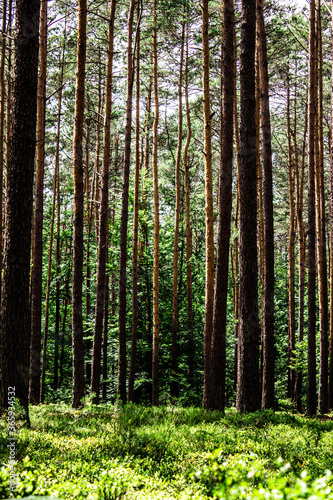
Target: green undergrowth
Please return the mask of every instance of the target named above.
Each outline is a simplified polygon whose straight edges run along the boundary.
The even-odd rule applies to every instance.
[[[329,471],[333,469],[333,420],[328,417],[311,419],[286,412],[267,411],[239,416],[232,408],[224,414],[217,412],[207,412],[199,408],[161,407],[157,408],[129,405],[119,408],[109,405],[89,405],[77,411],[67,406],[58,404],[31,407],[31,429],[27,429],[18,421],[15,471],[19,479],[14,496],[48,495],[66,499],[184,499],[289,499],[308,498],[312,500],[325,498],[333,500],[333,480]],[[10,467],[8,460],[7,422],[5,416],[0,422],[0,498],[10,498]]]

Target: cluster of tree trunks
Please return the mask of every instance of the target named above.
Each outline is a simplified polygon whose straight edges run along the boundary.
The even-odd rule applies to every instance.
[[[212,124],[210,83],[209,0],[202,0],[203,113],[204,129],[206,256],[203,407],[224,411],[225,404],[227,308],[229,265],[235,283],[233,297],[236,323],[235,378],[237,411],[246,412],[275,406],[273,177],[267,49],[263,0],[242,0],[240,43],[240,119],[238,124],[236,78],[237,57],[233,0],[222,0],[221,131],[216,262],[214,254],[214,214],[212,156]],[[56,218],[56,274],[60,274],[60,191],[59,168],[62,94],[65,56],[65,42],[63,46],[58,95],[57,130],[52,208],[46,289],[43,349],[41,354],[43,203],[45,140],[47,36],[47,2],[16,0],[14,77],[12,90],[7,97],[7,184],[4,265],[2,274],[2,234],[0,230],[1,333],[0,406],[7,407],[7,388],[14,385],[24,408],[44,400],[52,256]],[[288,258],[288,395],[301,411],[302,371],[296,367],[295,243],[297,230],[299,249],[299,273],[298,342],[302,344],[304,333],[305,273],[307,244],[308,281],[307,414],[326,413],[333,404],[333,292],[328,307],[327,244],[326,238],[324,166],[321,0],[310,0],[309,35],[308,105],[300,163],[297,139],[297,87],[295,83],[293,128],[291,114],[291,88],[288,68],[286,109],[290,222]],[[144,176],[148,173],[151,95],[153,90],[154,109],[152,163],[154,206],[152,309],[152,354],[152,405],[159,405],[159,294],[160,226],[158,150],[159,145],[158,28],[158,3],[153,1],[152,54],[153,67],[148,94],[144,153],[140,151],[140,26],[142,3],[130,0],[128,15],[126,126],[124,148],[121,224],[120,232],[118,396],[123,403],[133,401],[138,327],[138,266],[148,235],[139,240],[139,202],[145,203],[145,191],[140,193],[141,166],[144,162]],[[111,0],[107,52],[102,170],[99,172],[100,124],[97,119],[95,172],[91,188],[89,184],[89,153],[90,119],[86,120],[85,186],[83,173],[87,0],[79,0],[75,106],[73,148],[74,215],[72,291],[73,407],[81,406],[85,391],[83,323],[82,309],[83,271],[84,191],[86,198],[87,236],[86,313],[91,314],[89,246],[92,220],[95,210],[95,234],[98,242],[97,281],[90,389],[94,402],[99,403],[101,379],[107,379],[107,352],[109,281],[107,269],[109,243],[108,226],[110,211],[108,195],[110,167],[113,47],[116,0]],[[171,396],[179,396],[178,369],[178,314],[181,195],[181,168],[183,159],[185,205],[188,355],[189,380],[194,378],[192,271],[192,244],[190,206],[189,147],[191,136],[188,71],[189,57],[189,37],[185,11],[181,25],[178,88],[178,132],[175,162],[175,210],[172,291],[172,311]],[[132,344],[127,392],[126,343],[126,285],[129,188],[131,156],[133,91],[135,79],[136,115],[132,281],[133,295]],[[0,219],[2,223],[2,194],[5,106],[5,55],[10,69],[10,37],[12,1],[3,1],[2,39],[0,70]],[[60,283],[56,280],[54,364],[53,389],[59,388],[60,324]],[[232,210],[234,143],[237,155],[237,186],[235,226],[239,233],[232,243],[233,252],[229,260]],[[316,280],[318,276],[320,340],[320,358],[318,400],[316,382]],[[307,136],[308,170],[308,222],[306,231],[303,216],[303,198]],[[330,282],[333,278],[333,226],[331,217],[330,248]],[[187,135],[183,150],[183,91],[185,96]],[[262,280],[262,325],[259,320],[258,277]],[[331,211],[333,200],[333,159],[331,138]],[[32,242],[31,303],[29,294],[31,235]],[[111,276],[111,301],[115,302],[115,276]],[[99,112],[102,108],[101,78],[99,74]],[[32,218],[34,171],[35,175],[35,204]],[[106,382],[101,396],[106,399]],[[133,40],[135,11],[137,21]],[[37,147],[36,168],[34,161],[36,143]],[[94,197],[95,209],[89,199]]]

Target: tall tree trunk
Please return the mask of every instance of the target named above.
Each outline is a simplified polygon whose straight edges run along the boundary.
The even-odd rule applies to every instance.
[[[323,63],[322,56],[321,8],[321,0],[317,0],[317,16],[318,64],[318,130],[319,162],[317,166],[318,172],[318,189],[319,209],[318,211],[320,231],[318,231],[320,236],[318,261],[319,309],[320,331],[320,359],[319,380],[318,403],[318,409],[320,413],[327,413],[329,408],[328,393],[328,354],[328,301],[327,278],[326,238],[325,209],[324,163],[323,117],[323,88],[322,67]]]
[[[101,53],[99,47],[99,54],[98,85],[98,112],[96,124],[96,145],[95,156],[94,179],[94,187],[93,191],[94,205],[94,213],[95,231],[95,235],[96,243],[98,243],[99,233],[99,215],[100,193],[100,141],[101,129],[102,104],[102,87],[101,64]]]
[[[91,120],[89,116],[86,121],[86,134],[85,153],[86,151],[85,160],[85,171],[84,188],[85,192],[86,212],[86,236],[87,240],[86,247],[86,315],[87,321],[90,317],[91,313],[91,295],[90,291],[91,283],[90,258],[90,246],[91,232],[92,218],[93,194],[94,182],[92,182],[92,189],[90,193],[89,167],[90,159],[90,140]],[[100,118],[98,115],[98,121]]]
[[[118,387],[117,392],[123,403],[126,403],[126,275],[127,253],[127,237],[128,215],[129,170],[130,166],[132,113],[133,88],[134,78],[134,63],[132,43],[133,27],[135,4],[134,0],[131,0],[129,8],[128,29],[127,64],[127,91],[126,122],[124,156],[123,186],[122,195],[122,207],[120,237],[120,260],[119,283],[119,347],[118,370]]]
[[[4,267],[0,325],[0,407],[7,409],[12,386],[16,396],[25,409],[26,418],[29,424],[28,403],[29,368],[31,322],[29,302],[31,238],[31,229],[33,198],[34,161],[36,138],[37,82],[38,76],[38,46],[40,0],[16,0],[15,49],[12,116],[10,140],[10,154],[8,159],[7,176],[6,226],[4,256]]]
[[[159,403],[159,389],[158,382],[159,360],[159,331],[160,327],[159,310],[159,237],[160,230],[159,211],[158,167],[158,132],[159,112],[158,89],[158,65],[157,42],[157,0],[154,0],[153,50],[153,59],[154,63],[153,74],[154,98],[154,104],[155,112],[153,130],[153,178],[154,200],[154,248],[153,271],[153,348],[152,371],[152,404],[156,407]]]
[[[238,355],[238,341],[239,319],[239,248],[238,225],[240,201],[239,183],[240,167],[240,144],[239,129],[238,114],[237,91],[237,53],[236,32],[234,29],[234,47],[235,53],[234,60],[235,64],[234,71],[235,78],[234,79],[234,125],[235,147],[237,167],[236,184],[236,207],[235,214],[234,229],[236,236],[234,240],[234,256],[235,264],[234,269],[235,277],[234,288],[235,292],[234,299],[235,337],[234,360],[234,391],[237,387],[237,377]]]
[[[1,300],[2,265],[3,249],[3,234],[2,230],[3,224],[3,178],[4,156],[4,129],[5,107],[5,70],[6,48],[8,30],[6,26],[7,16],[7,0],[3,0],[2,25],[1,57],[0,66],[0,302]]]
[[[107,273],[106,274],[105,291],[104,312],[103,335],[103,358],[102,379],[103,377],[102,386],[102,401],[106,403],[107,395],[107,362],[108,344],[107,339],[108,341],[108,329],[109,307],[109,277]],[[107,246],[109,249],[109,244]]]
[[[37,142],[36,146],[37,152],[36,168],[35,191],[34,227],[33,236],[33,259],[31,283],[31,340],[30,363],[30,374],[29,397],[30,403],[35,404],[39,404],[40,388],[40,370],[41,336],[42,300],[42,264],[43,242],[43,199],[44,177],[45,134],[46,92],[47,43],[47,0],[41,0],[40,25],[39,66],[39,72],[37,94]]]
[[[116,0],[111,1],[110,12],[107,57],[105,106],[104,127],[103,164],[102,182],[100,212],[97,275],[97,290],[96,295],[95,318],[93,347],[92,362],[91,393],[95,393],[94,401],[97,405],[99,402],[101,359],[101,350],[103,326],[103,321],[104,305],[106,293],[106,269],[107,251],[108,213],[108,190],[109,176],[110,154],[110,129],[112,97],[112,76],[113,54],[114,25]]]
[[[191,121],[189,103],[188,75],[189,51],[189,43],[188,24],[187,22],[186,39],[185,70],[185,86],[184,90],[185,96],[186,115],[187,123],[187,136],[185,145],[183,158],[184,174],[185,206],[186,240],[186,265],[187,287],[187,319],[188,341],[188,374],[191,387],[193,386],[194,376],[194,349],[193,328],[194,324],[193,311],[193,298],[192,275],[192,237],[190,211],[190,187],[189,172],[188,151],[191,139]]]
[[[206,218],[206,281],[205,304],[204,346],[204,378],[203,401],[203,406],[208,408],[208,396],[207,392],[210,384],[211,343],[213,320],[214,282],[214,231],[213,208],[212,165],[211,130],[210,88],[209,73],[209,4],[208,0],[203,0],[202,7],[202,32],[203,54],[203,106],[204,128],[204,144],[205,166],[205,192],[206,202],[205,206]]]
[[[307,414],[312,415],[316,413],[316,222],[315,199],[315,162],[314,149],[315,109],[315,64],[316,60],[315,53],[315,0],[310,0],[309,39],[309,80],[308,89],[309,95],[308,114],[308,122],[309,126],[308,133],[308,362],[307,385]]]
[[[8,24],[7,22],[8,30],[7,58],[7,95],[6,118],[6,167],[8,164],[10,149],[10,136],[11,130],[12,112],[12,16],[12,10],[13,12],[12,4],[12,0],[9,0],[8,9]]]
[[[298,341],[300,344],[303,340],[304,332],[304,303],[305,281],[305,235],[303,217],[303,204],[305,160],[305,152],[307,128],[307,113],[305,113],[305,123],[302,150],[301,171],[299,174],[299,167],[297,143],[297,85],[295,79],[295,95],[294,118],[294,147],[295,169],[296,191],[296,211],[299,239],[299,295],[298,318]],[[302,370],[298,369],[296,373],[295,384],[295,390],[294,395],[298,411],[302,412],[302,402],[301,398],[302,390]]]
[[[330,132],[331,135],[330,140],[330,328],[329,359],[329,408],[332,409],[333,407],[333,128],[331,125]],[[332,63],[332,81],[331,104],[331,123],[333,123],[333,44],[331,57]],[[332,0],[331,5],[332,18],[331,21],[333,31],[333,0]]]
[[[178,282],[179,239],[180,205],[181,200],[180,177],[180,170],[182,146],[183,120],[182,97],[183,75],[184,53],[185,29],[185,21],[183,20],[182,24],[181,43],[179,69],[178,92],[178,127],[177,150],[175,166],[175,193],[176,197],[175,204],[175,217],[174,240],[173,265],[172,307],[172,378],[170,387],[171,389],[171,396],[175,397],[179,397],[179,383],[177,379],[178,375],[178,325],[178,290],[177,286]]]
[[[82,307],[83,254],[83,209],[84,205],[83,194],[83,135],[84,113],[85,75],[86,51],[86,29],[87,9],[86,0],[79,0],[78,23],[77,62],[74,129],[73,152],[74,194],[74,212],[73,257],[72,294],[72,332],[73,366],[72,405],[75,408],[79,407],[84,396],[84,357],[83,334]]]
[[[223,0],[222,5],[223,24],[222,67],[222,121],[221,126],[222,130],[221,145],[219,207],[217,250],[213,320],[211,351],[211,373],[209,377],[209,386],[207,387],[205,404],[207,409],[213,409],[224,411],[225,403],[225,375],[226,353],[227,304],[228,282],[229,252],[230,233],[232,202],[232,176],[233,154],[233,129],[234,107],[234,9],[233,0]]]
[[[54,368],[54,374],[53,387],[55,391],[58,387],[59,365],[59,343],[60,321],[60,186],[59,163],[58,165],[56,183],[57,209],[57,220],[56,243],[56,297],[55,304],[56,308],[55,313],[55,333]]]
[[[259,40],[259,69],[260,91],[260,104],[262,136],[263,166],[263,201],[264,223],[264,278],[263,301],[262,324],[263,352],[262,385],[262,408],[274,408],[274,351],[274,239],[273,216],[273,194],[272,161],[271,131],[269,101],[268,68],[267,55],[266,36],[263,9],[263,0],[257,0],[257,21]]]
[[[237,390],[236,405],[237,410],[241,412],[254,411],[260,409],[259,370],[259,339],[260,333],[258,317],[258,298],[257,283],[258,277],[257,254],[257,200],[256,177],[256,136],[255,113],[255,39],[256,17],[256,0],[242,0],[240,75],[241,101],[240,149],[240,197],[241,201],[240,210],[240,306]]]
[[[67,25],[65,20],[64,33],[64,38],[62,50],[62,55],[60,69],[58,101],[57,131],[55,161],[55,180],[57,215],[56,247],[56,303],[55,326],[55,341],[54,364],[54,377],[53,386],[55,390],[58,388],[59,350],[60,315],[60,202],[60,143],[61,121],[62,95],[65,59],[65,46],[67,29]]]
[[[134,190],[133,241],[132,264],[132,336],[128,388],[128,401],[133,401],[135,370],[136,359],[137,341],[138,311],[138,243],[139,199],[140,177],[140,29],[139,22],[141,15],[142,5],[137,1],[137,22],[136,45],[136,106],[135,129],[135,173]]]
[[[288,272],[288,396],[293,402],[294,398],[295,376],[295,370],[291,367],[295,354],[295,333],[296,329],[295,320],[295,224],[294,201],[294,180],[292,158],[291,131],[290,120],[290,88],[289,69],[288,67],[287,84],[287,131],[288,153],[288,174],[289,196],[289,239],[288,262],[289,267]]]
[[[52,261],[53,242],[54,232],[55,209],[57,194],[57,178],[59,174],[58,170],[59,166],[59,157],[56,156],[55,173],[54,171],[53,191],[52,206],[50,230],[49,244],[48,261],[45,304],[44,327],[42,358],[41,378],[39,402],[44,403],[45,393],[46,362],[47,354],[48,330],[49,325],[50,295],[51,283]],[[59,106],[58,108],[58,120],[60,115]],[[58,133],[60,134],[60,129],[58,129]],[[57,139],[57,144],[60,136]],[[60,122],[58,122],[58,123],[60,127]]]

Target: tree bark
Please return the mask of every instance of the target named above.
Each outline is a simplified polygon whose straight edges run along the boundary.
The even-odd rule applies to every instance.
[[[319,163],[317,164],[318,176],[317,194],[319,202],[319,206],[318,215],[320,231],[318,231],[320,239],[319,243],[318,268],[319,308],[320,332],[320,357],[319,380],[318,403],[318,411],[321,413],[327,413],[329,408],[328,385],[328,359],[329,353],[328,349],[329,345],[328,340],[328,301],[327,278],[326,234],[326,229],[324,171],[324,150],[323,127],[323,88],[322,67],[323,63],[322,56],[321,10],[321,0],[317,0],[317,29],[318,51],[318,129]]]
[[[308,122],[309,126],[308,133],[308,362],[307,385],[307,415],[314,415],[316,412],[316,222],[315,199],[315,158],[314,154],[315,102],[315,83],[314,79],[315,71],[315,0],[310,0],[309,39],[309,71],[308,98],[309,102],[308,107]]]
[[[159,389],[158,382],[159,360],[159,332],[160,328],[159,307],[159,258],[160,254],[159,243],[160,224],[159,217],[159,199],[158,176],[158,133],[159,111],[158,88],[158,65],[157,42],[157,0],[154,0],[153,6],[154,12],[153,39],[153,58],[154,64],[153,75],[154,97],[154,104],[155,112],[153,130],[153,178],[154,200],[154,248],[153,271],[153,348],[152,371],[152,406],[159,406]]]
[[[295,96],[294,119],[294,147],[295,169],[296,191],[296,211],[299,239],[299,295],[298,318],[298,341],[300,344],[303,340],[304,334],[304,306],[305,284],[305,262],[306,258],[305,253],[305,236],[303,215],[304,182],[306,137],[307,131],[307,111],[305,114],[305,123],[302,150],[301,171],[299,174],[299,166],[297,144],[297,117],[296,113],[297,109],[297,95],[296,80],[295,83]],[[296,402],[298,411],[302,412],[302,402],[301,398],[302,390],[302,381],[303,377],[301,368],[296,371],[294,398]]]
[[[31,229],[33,198],[34,161],[36,138],[36,126],[39,26],[40,0],[16,0],[15,50],[11,132],[10,137],[10,150],[7,169],[6,231],[5,236],[3,284],[0,323],[0,407],[8,408],[10,388],[15,386],[15,397],[19,399],[26,412],[26,418],[29,424],[28,403],[29,367],[31,325],[29,301],[31,238]]]
[[[268,70],[266,36],[263,9],[263,0],[257,0],[257,21],[259,40],[259,70],[260,92],[260,105],[262,137],[263,169],[263,203],[264,225],[264,278],[263,301],[262,324],[263,351],[262,386],[262,408],[274,408],[274,369],[275,365],[274,360],[274,238],[273,215],[273,194],[272,161],[271,128],[270,119],[269,96]]]
[[[240,146],[240,233],[240,305],[239,328],[238,365],[236,408],[240,412],[257,411],[260,407],[259,368],[259,341],[260,333],[258,317],[258,296],[257,283],[258,277],[257,254],[257,200],[256,177],[256,136],[255,113],[255,39],[256,17],[256,0],[243,0],[242,5],[240,71],[241,105]]]
[[[171,392],[171,396],[175,397],[179,397],[179,383],[177,379],[178,373],[178,292],[178,271],[179,249],[179,232],[180,210],[181,197],[180,180],[180,170],[182,146],[183,120],[182,97],[183,74],[184,54],[185,28],[185,20],[182,24],[181,42],[178,87],[178,126],[177,149],[175,168],[175,192],[176,196],[175,205],[175,217],[174,240],[173,265],[172,307],[172,378],[170,386]]]
[[[104,306],[106,294],[106,270],[107,254],[108,208],[108,190],[109,176],[110,154],[110,129],[112,98],[112,76],[113,54],[114,25],[116,0],[112,0],[110,8],[110,12],[108,40],[106,80],[105,113],[104,120],[103,168],[100,211],[97,274],[97,283],[94,332],[92,360],[92,365],[91,386],[90,390],[93,395],[94,392],[94,403],[99,404],[101,360],[101,351],[103,327],[103,320]]]
[[[288,261],[288,396],[294,402],[295,371],[291,366],[294,360],[295,354],[295,334],[296,330],[295,317],[295,223],[294,200],[294,191],[295,193],[292,159],[291,131],[290,120],[290,88],[289,69],[288,67],[287,84],[287,132],[288,154],[288,174],[289,196],[289,238]]]
[[[206,202],[205,206],[206,228],[206,269],[205,302],[204,348],[204,377],[203,400],[203,406],[207,408],[208,402],[208,396],[207,392],[210,384],[211,342],[212,336],[213,314],[214,288],[214,231],[213,208],[212,163],[211,132],[210,84],[209,77],[209,26],[209,11],[208,0],[203,0],[202,7],[202,32],[203,54],[203,107],[204,129],[205,180],[205,190]]]
[[[333,128],[331,125],[330,134],[331,134],[330,141],[330,331],[329,335],[330,339],[329,348],[329,408],[332,409],[333,407],[333,285],[332,287],[333,281]],[[331,123],[333,123],[333,45],[331,57],[332,61],[332,81],[331,104]],[[331,22],[333,31],[333,0],[332,0],[331,5],[332,17]]]
[[[35,187],[35,201],[34,220],[33,243],[33,259],[31,283],[31,338],[29,400],[31,404],[38,404],[40,395],[40,378],[41,370],[40,366],[41,344],[42,297],[42,264],[43,242],[43,208],[44,174],[45,138],[46,93],[47,46],[47,0],[41,0],[40,25],[39,64],[39,72],[37,92],[37,143],[36,147],[37,151]]]
[[[72,333],[73,367],[72,405],[75,409],[81,405],[81,401],[84,396],[84,357],[83,334],[82,309],[83,254],[83,209],[84,205],[83,194],[83,135],[84,113],[85,75],[86,51],[86,29],[87,9],[86,0],[79,0],[78,21],[77,64],[76,84],[73,150],[74,197],[74,212],[73,257],[72,294]]]
[[[218,230],[214,304],[213,313],[213,324],[211,350],[211,373],[205,401],[207,409],[224,411],[225,405],[225,380],[226,346],[227,308],[228,281],[229,251],[232,201],[233,135],[234,101],[234,9],[233,0],[223,0],[222,5],[223,24],[222,29],[223,38],[222,53],[222,121],[221,126],[222,130],[221,145],[219,207]]]
[[[124,156],[123,186],[122,195],[122,207],[120,237],[120,260],[119,283],[119,346],[118,369],[118,386],[117,393],[124,404],[126,401],[126,284],[127,242],[128,210],[129,176],[131,145],[131,130],[134,72],[134,63],[132,43],[133,27],[135,4],[134,0],[131,0],[129,8],[128,29],[127,64],[127,89],[126,122]]]
[[[10,149],[10,136],[11,130],[12,112],[11,114],[12,106],[12,16],[12,0],[9,0],[8,11],[8,24],[7,22],[8,30],[7,61],[7,98],[6,121],[6,167],[8,164]]]
[[[193,387],[194,377],[194,349],[193,328],[194,324],[193,311],[193,297],[192,274],[192,236],[190,210],[190,187],[189,170],[188,151],[191,139],[191,120],[189,104],[188,73],[189,56],[188,37],[188,25],[187,23],[186,38],[185,71],[185,88],[184,88],[186,112],[187,126],[187,136],[183,155],[184,177],[185,203],[186,244],[186,266],[187,288],[187,319],[188,341],[188,370],[189,382],[192,388]]]
[[[136,106],[135,129],[135,170],[134,193],[133,237],[132,268],[132,331],[130,365],[129,370],[128,393],[128,401],[133,401],[135,372],[136,359],[137,341],[138,313],[138,245],[139,213],[140,176],[140,28],[139,23],[141,16],[142,6],[139,1],[137,4],[137,21],[136,44]]]
[[[4,156],[4,129],[5,107],[5,70],[6,48],[8,31],[6,23],[7,19],[7,0],[3,0],[2,25],[1,57],[0,66],[0,302],[1,300],[2,265],[3,251],[3,230],[2,232],[3,224],[3,178]]]

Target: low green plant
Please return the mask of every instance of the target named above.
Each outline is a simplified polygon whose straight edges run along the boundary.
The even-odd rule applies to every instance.
[[[31,407],[31,429],[18,425],[15,471],[19,479],[15,495],[20,498],[29,495],[50,495],[65,499],[163,499],[202,500],[210,498],[254,498],[282,498],[287,500],[297,498],[331,498],[331,478],[327,470],[333,470],[333,420],[311,419],[285,411],[276,412],[266,411],[242,415],[231,409],[224,414],[220,412],[207,412],[200,408],[188,408],[173,406],[157,407],[134,405],[93,405],[89,400],[86,406],[78,410],[61,403]],[[6,434],[6,418],[0,419],[0,499],[9,498],[9,470]]]

